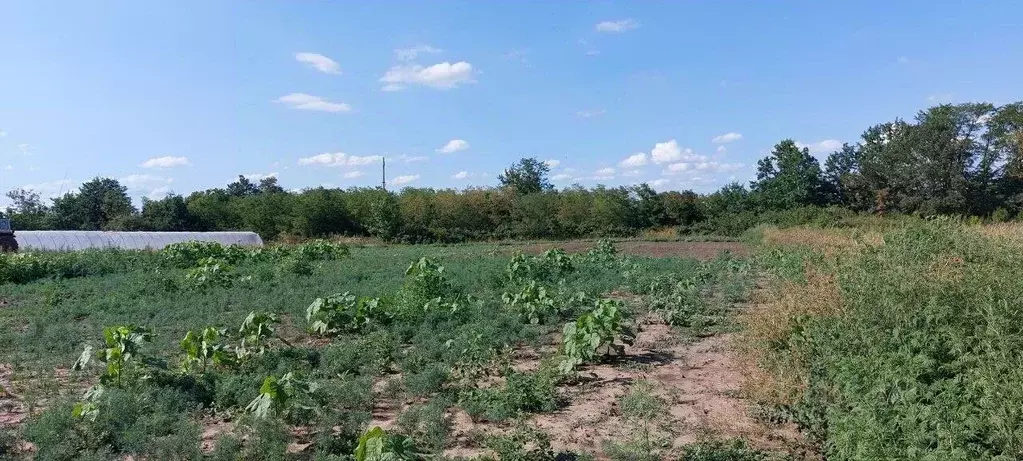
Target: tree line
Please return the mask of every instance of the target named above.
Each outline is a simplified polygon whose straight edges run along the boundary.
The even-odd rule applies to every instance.
[[[242,176],[226,186],[155,200],[144,198],[141,209],[134,207],[125,187],[111,178],[96,178],[46,205],[35,191],[18,189],[7,193],[13,204],[6,209],[18,229],[147,230],[198,231],[254,230],[266,239],[285,236],[318,237],[333,235],[375,236],[391,241],[419,242],[511,238],[562,238],[633,235],[645,229],[675,226],[682,233],[735,235],[760,223],[795,224],[836,222],[858,213],[883,214],[978,216],[999,221],[1014,218],[1023,208],[1023,101],[997,106],[986,103],[943,104],[919,112],[913,120],[897,120],[868,127],[857,143],[847,143],[828,156],[823,166],[807,149],[790,140],[781,141],[757,165],[756,179],[748,185],[733,182],[710,194],[681,191],[656,192],[648,185],[586,188],[576,185],[557,191],[549,181],[549,168],[536,158],[523,158],[500,174],[498,187],[461,189],[408,188],[395,192],[378,188],[312,188],[297,192],[285,191],[272,176],[254,183]]]

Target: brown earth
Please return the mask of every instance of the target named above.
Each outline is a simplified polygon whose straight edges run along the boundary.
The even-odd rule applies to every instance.
[[[625,421],[619,406],[620,399],[639,383],[647,383],[651,393],[663,402],[665,412],[658,422],[658,437],[666,443],[661,456],[677,456],[683,446],[709,438],[743,438],[753,447],[805,457],[808,450],[798,430],[792,425],[777,425],[764,422],[751,416],[748,402],[738,396],[742,376],[729,351],[732,334],[720,334],[685,343],[681,334],[651,315],[646,318],[634,344],[625,348],[625,355],[614,363],[591,365],[580,369],[578,382],[563,386],[558,390],[569,399],[567,406],[551,414],[532,415],[527,421],[550,435],[553,449],[592,453],[602,460],[609,459],[604,451],[606,442],[625,442],[633,435],[627,432],[637,427],[636,423]],[[512,429],[509,423],[474,422],[463,411],[456,409],[448,413],[453,426],[451,437],[454,445],[445,451],[445,455],[468,457],[488,453],[479,443],[482,436],[504,434]],[[395,401],[378,386],[377,391],[379,398],[371,424],[386,428],[394,426],[397,416],[410,402]],[[513,357],[513,368],[521,371],[538,369],[540,355],[551,355],[546,346],[544,352],[517,350]]]

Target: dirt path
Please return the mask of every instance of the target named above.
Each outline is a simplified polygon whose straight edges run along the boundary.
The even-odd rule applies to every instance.
[[[775,451],[782,451],[803,445],[800,435],[794,426],[774,426],[759,421],[750,416],[747,402],[738,397],[741,375],[727,349],[732,337],[727,334],[711,336],[688,343],[681,342],[681,335],[654,317],[648,317],[633,346],[627,347],[625,357],[616,363],[587,366],[580,370],[584,383],[564,387],[560,390],[571,397],[569,405],[554,413],[532,416],[530,421],[550,435],[554,449],[593,453],[600,459],[609,459],[604,452],[605,441],[627,441],[636,425],[623,420],[619,402],[639,382],[649,383],[652,394],[657,396],[665,403],[665,413],[657,425],[662,428],[658,436],[670,446],[663,455],[676,454],[682,447],[708,437],[723,438],[742,438],[755,447]],[[500,433],[507,429],[498,425],[472,423],[464,413],[459,411],[452,414],[455,425],[453,439],[461,441],[477,439],[476,433]],[[448,455],[468,456],[483,453],[478,447],[462,446],[448,451]]]

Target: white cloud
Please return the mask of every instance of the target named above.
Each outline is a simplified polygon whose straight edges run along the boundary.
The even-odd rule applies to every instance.
[[[361,171],[357,170],[355,171],[351,171],[344,174],[343,177],[349,179],[353,179],[361,177],[365,175],[365,173]]]
[[[743,134],[734,132],[730,132],[717,136],[715,136],[712,140],[713,143],[721,144],[726,143],[737,141],[743,138]]]
[[[151,199],[159,199],[163,198],[170,193],[170,185],[174,180],[170,178],[147,174],[133,174],[117,179],[121,184],[128,188],[129,191],[139,193]]]
[[[806,143],[796,142],[797,147],[801,149],[804,148],[808,148],[811,152],[816,154],[823,153],[829,153],[840,149],[843,143],[841,141],[833,139],[826,139],[821,141],[807,144]]]
[[[624,171],[620,175],[627,177],[633,177],[641,175],[641,171],[636,169],[632,169],[634,170],[630,170]]]
[[[716,148],[716,152],[719,153],[724,153],[728,150],[727,149],[724,145],[720,145]]]
[[[396,59],[406,61],[414,60],[421,54],[433,54],[440,53],[444,50],[428,45],[419,45],[408,48],[400,49],[395,49],[394,52]]]
[[[436,152],[441,153],[452,153],[469,149],[469,144],[467,141],[460,139],[452,139],[446,143],[442,148],[436,149]]]
[[[474,71],[472,65],[467,62],[461,61],[456,63],[444,62],[427,67],[416,64],[392,66],[379,81],[384,84],[382,91],[398,91],[404,89],[409,85],[420,85],[443,90],[455,88],[462,84],[476,82],[473,78]]]
[[[648,162],[647,157],[647,153],[639,152],[631,155],[619,163],[623,167],[634,167],[645,166]]]
[[[548,159],[543,162],[544,164],[550,168],[556,168],[561,164],[561,160],[552,159]]]
[[[597,109],[595,110],[580,110],[576,112],[576,115],[580,117],[587,118],[597,117],[606,114],[606,109]]]
[[[712,161],[699,161],[697,162],[681,162],[668,165],[667,169],[664,173],[668,175],[693,171],[701,171],[719,173],[733,171],[742,168],[744,165],[740,163],[724,163]]]
[[[573,177],[569,174],[565,173],[560,173],[562,174],[557,174],[552,176],[551,179],[555,181],[564,181],[572,178]]]
[[[597,24],[596,23],[595,30],[599,32],[610,33],[621,33],[638,28],[639,27],[639,23],[633,19],[629,18],[629,19],[610,21],[604,21]]]
[[[165,156],[148,159],[140,165],[143,168],[168,168],[191,165],[188,157]]]
[[[33,155],[30,144],[26,143],[21,143],[16,146],[21,153],[25,155]]]
[[[64,179],[60,180],[40,183],[22,185],[21,188],[39,193],[41,197],[50,198],[58,197],[72,190],[77,183],[75,180]]]
[[[7,134],[4,130],[0,130],[0,137],[5,137]]]
[[[389,182],[394,185],[400,185],[410,183],[418,180],[420,176],[417,174],[412,175],[403,175],[392,178]]]
[[[14,168],[15,167],[11,164],[9,164],[3,169],[8,170],[13,170]]]
[[[460,171],[452,176],[453,179],[466,179],[472,176],[472,174],[467,171]]]
[[[339,64],[330,58],[320,54],[308,52],[300,52],[295,55],[296,60],[323,73],[338,75],[342,74]]]
[[[173,190],[168,186],[161,186],[163,187],[158,187],[152,190],[146,194],[146,197],[152,200],[160,200],[167,197]]]
[[[613,179],[616,172],[614,168],[609,167],[605,167],[596,171],[593,179]]]
[[[661,179],[656,179],[648,182],[647,184],[654,188],[659,188],[667,185],[671,182],[669,179],[663,178],[659,178]]]
[[[429,156],[411,156],[402,154],[397,158],[404,163],[411,163],[425,161],[429,160]]]
[[[254,182],[258,182],[264,179],[274,177],[274,178],[278,177],[278,172],[272,172],[268,173],[253,173],[243,174],[243,176],[250,181]]]
[[[324,153],[309,157],[301,158],[297,161],[299,165],[319,165],[332,167],[345,166],[363,166],[381,161],[383,157],[378,155],[368,156],[358,156],[350,155],[340,152],[335,153]]]
[[[909,63],[909,59],[905,56],[900,56],[897,60],[898,63],[903,64]]]
[[[691,148],[681,149],[676,140],[673,139],[666,142],[656,143],[650,154],[650,159],[656,164],[676,162],[681,160],[692,161],[701,161],[706,160],[706,157],[695,153]]]
[[[351,110],[351,105],[341,102],[331,102],[321,97],[302,93],[291,93],[277,99],[276,102],[284,104],[293,109],[332,112],[332,113],[347,112]]]

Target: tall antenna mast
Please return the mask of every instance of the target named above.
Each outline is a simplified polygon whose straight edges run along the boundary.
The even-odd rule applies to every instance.
[[[382,160],[382,177],[381,175],[382,183],[382,189],[386,191],[386,157],[383,157]]]

